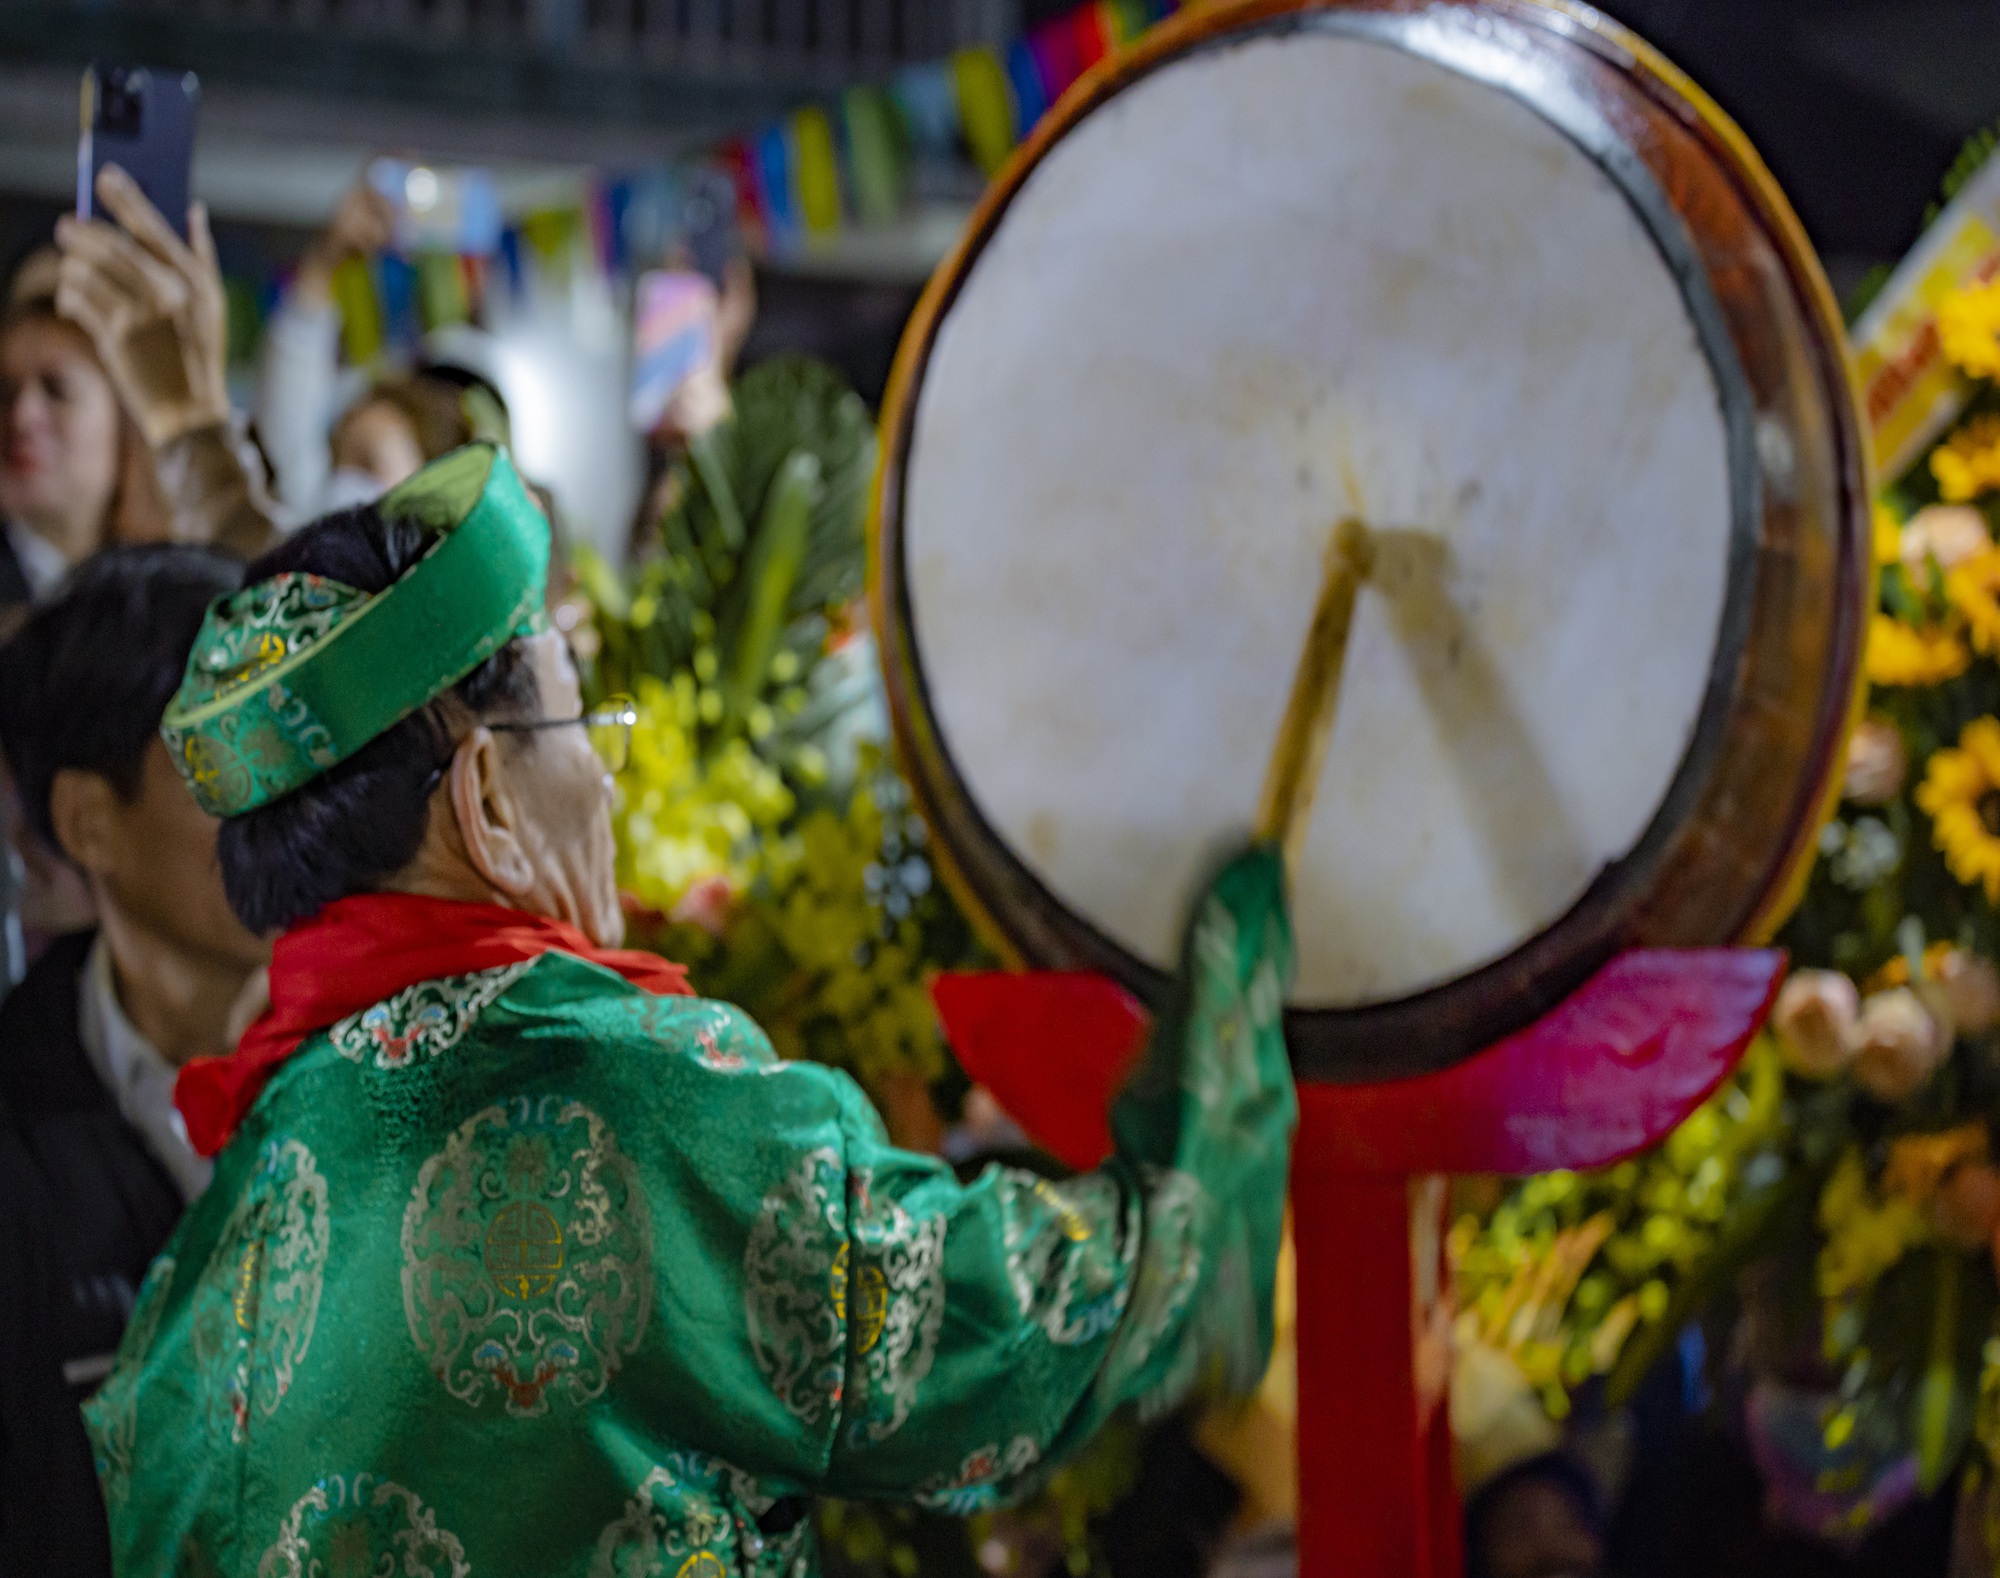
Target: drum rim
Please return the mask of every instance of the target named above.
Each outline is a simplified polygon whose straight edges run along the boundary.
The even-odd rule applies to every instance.
[[[885,401],[870,542],[869,588],[897,751],[920,809],[939,831],[932,851],[949,886],[980,932],[1010,961],[1099,970],[1155,1002],[1169,980],[1058,898],[987,821],[938,728],[922,665],[903,557],[905,480],[923,385],[937,337],[986,246],[1049,149],[1102,104],[1161,67],[1258,37],[1321,31],[1399,48],[1515,98],[1579,149],[1624,196],[1670,272],[1715,382],[1724,426],[1731,514],[1723,606],[1694,730],[1641,836],[1558,915],[1499,956],[1445,982],[1371,1004],[1286,1009],[1288,1036],[1301,1077],[1349,1081],[1419,1072],[1452,1064],[1551,1009],[1621,948],[1632,904],[1646,895],[1718,768],[1737,701],[1737,675],[1750,634],[1765,512],[1764,476],[1755,441],[1756,398],[1692,231],[1647,164],[1551,55],[1534,77],[1477,67],[1471,18],[1495,14],[1598,56],[1636,93],[1663,92],[1698,118],[1707,155],[1735,180],[1786,269],[1803,318],[1827,318],[1832,302],[1788,204],[1741,133],[1691,82],[1637,38],[1594,12],[1556,0],[1502,0],[1417,9],[1400,0],[1239,0],[1238,4],[1183,14],[1085,76],[1042,122],[989,190],[953,254],[932,278],[899,348]],[[1811,843],[1811,826],[1766,880],[1758,908],[1769,913]],[[1853,709],[1844,706],[1833,731],[1818,727],[1822,778]],[[1807,799],[1825,799],[1823,785],[1808,785]],[[1421,1045],[1406,1033],[1421,1019]]]

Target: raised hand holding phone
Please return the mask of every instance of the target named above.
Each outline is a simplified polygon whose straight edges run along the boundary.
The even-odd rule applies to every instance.
[[[364,178],[346,192],[323,230],[307,245],[295,271],[291,287],[293,298],[315,308],[332,301],[334,275],[343,262],[386,250],[394,239],[397,211],[395,205]]]
[[[94,194],[111,220],[65,216],[57,222],[56,241],[62,255],[57,294],[57,310],[85,331],[132,418],[155,450],[192,431],[228,421],[225,296],[204,206],[197,203],[187,209],[188,241],[180,238],[126,172],[112,164],[98,172]]]
[[[93,63],[83,75],[76,212],[83,219],[97,217],[98,180],[103,170],[114,165],[124,171],[177,235],[188,240],[187,221],[199,86],[195,73]]]

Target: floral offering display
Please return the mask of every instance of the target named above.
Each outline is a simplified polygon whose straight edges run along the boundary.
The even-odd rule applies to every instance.
[[[2000,282],[1970,282],[1937,303],[1937,350],[1971,389],[1963,410],[1913,467],[1886,483],[1873,515],[1879,598],[1865,649],[1868,695],[1850,743],[1840,795],[1801,904],[1777,940],[1792,959],[1769,1024],[1728,1084],[1654,1152],[1592,1176],[1551,1175],[1518,1182],[1492,1211],[1464,1215],[1453,1229],[1461,1344],[1501,1353],[1554,1421],[1584,1401],[1622,1403],[1692,1322],[1701,1322],[1744,1372],[1742,1427],[1779,1519],[1833,1543],[1851,1545],[1902,1506],[1964,1472],[1963,1494],[1979,1498],[1989,1550],[2000,1551],[2000,1286],[2000,1156],[2000,558]]]
[[[857,601],[864,577],[863,521],[875,452],[873,423],[860,399],[826,365],[781,357],[747,371],[733,391],[734,416],[696,442],[667,475],[658,544],[624,577],[587,558],[578,579],[589,601],[594,694],[632,696],[639,717],[616,816],[621,886],[643,906],[633,917],[635,939],[688,964],[699,990],[747,1007],[785,1056],[815,1058],[853,1071],[879,1098],[905,1078],[937,1082],[948,1070],[926,989],[926,972],[975,959],[970,933],[932,877],[923,828],[879,745],[879,698]]]

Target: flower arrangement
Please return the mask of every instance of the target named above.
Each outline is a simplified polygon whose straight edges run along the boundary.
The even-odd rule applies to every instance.
[[[1510,1353],[1555,1418],[1592,1375],[1608,1375],[1610,1400],[1621,1401],[1691,1318],[1728,1311],[1755,1331],[1748,1427],[1775,1506],[1821,1536],[1849,1541],[1918,1492],[1938,1488],[1972,1453],[1993,1547],[2000,1550],[2000,1338],[1995,1329],[2000,1219],[2000,773],[2000,439],[2000,285],[1975,283],[1945,298],[1937,314],[1943,354],[1976,387],[1963,415],[1877,505],[1874,534],[1880,598],[1867,639],[1868,708],[1851,738],[1842,791],[1801,906],[1779,939],[1794,959],[1769,1025],[1732,1081],[1653,1153],[1596,1175],[1526,1179],[1489,1215],[1462,1218],[1452,1236],[1466,1336],[1492,1345],[1500,1316],[1540,1334]],[[1808,1451],[1785,1445],[1783,1425],[1801,1409],[1812,1428]],[[1728,1309],[1745,1285],[1756,1310]]]
[[[1744,1198],[1766,1198],[1783,1165],[1776,1154],[1786,1078],[1771,1039],[1759,1038],[1729,1081],[1655,1150],[1596,1173],[1557,1172],[1526,1179],[1487,1216],[1460,1215],[1447,1240],[1458,1296],[1458,1347],[1495,1349],[1511,1360],[1553,1421],[1569,1415],[1572,1393],[1595,1376],[1606,1376],[1620,1396],[1629,1391],[1686,1317],[1728,1234],[1744,1231]]]
[[[746,372],[733,390],[733,416],[695,442],[666,475],[658,543],[627,576],[586,555],[578,577],[586,597],[594,695],[629,694],[639,716],[615,818],[621,887],[636,900],[635,939],[688,963],[698,990],[742,1004],[767,1029],[780,1053],[844,1066],[878,1094],[901,1076],[935,1083],[950,1071],[927,994],[927,973],[976,959],[971,933],[932,876],[922,826],[872,734],[869,715],[880,708],[852,613],[864,570],[863,518],[876,441],[866,408],[831,368],[800,358],[776,358]]]

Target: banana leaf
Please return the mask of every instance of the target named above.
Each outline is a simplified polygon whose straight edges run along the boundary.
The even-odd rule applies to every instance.
[[[827,617],[859,594],[865,579],[865,516],[876,451],[874,424],[864,404],[835,369],[806,358],[789,356],[764,361],[743,374],[732,390],[733,416],[696,440],[676,464],[657,549],[621,578],[600,562],[584,566],[584,588],[597,608],[602,647],[597,676],[602,690],[630,690],[642,673],[665,679],[692,664],[699,648],[710,644],[734,692],[730,712],[735,723],[756,700],[777,651],[791,650],[807,673],[821,654]],[[781,469],[800,454],[816,463],[820,480],[802,518],[770,508]],[[770,523],[782,520],[789,538],[782,553],[774,554],[757,539]],[[774,566],[783,568],[783,587],[764,586],[764,575]]]
[[[875,460],[875,431],[865,405],[834,369],[808,358],[787,356],[764,361],[741,376],[733,390],[734,417],[715,434],[714,451],[745,521],[763,521],[769,493],[789,456],[802,451],[818,460],[821,482],[784,612],[787,620],[836,608],[860,594],[865,578],[865,516]],[[726,653],[733,648],[756,595],[745,586],[731,586],[717,615],[719,642]],[[709,482],[703,481],[688,494],[689,507],[708,503]]]
[[[724,694],[731,727],[740,726],[760,694],[770,673],[812,528],[812,511],[822,492],[821,462],[810,450],[798,449],[787,455],[768,490],[742,581],[743,608],[731,648]]]

